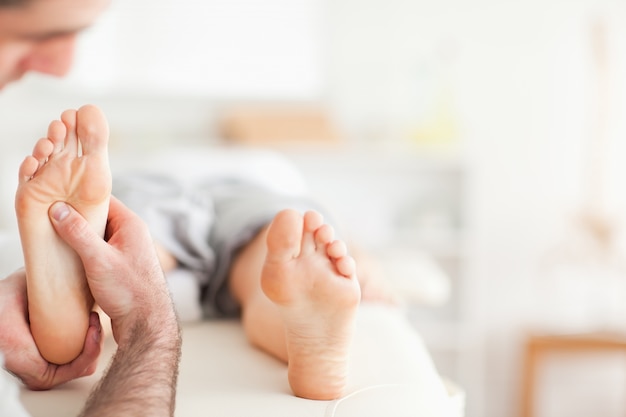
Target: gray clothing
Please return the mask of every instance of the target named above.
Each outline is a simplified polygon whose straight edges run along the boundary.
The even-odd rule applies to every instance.
[[[212,178],[202,182],[184,183],[172,178],[155,175],[136,174],[119,177],[114,181],[113,194],[139,215],[148,225],[155,240],[175,256],[181,266],[193,272],[200,287],[201,301],[205,317],[232,316],[239,314],[239,306],[229,292],[227,282],[231,264],[237,252],[271,221],[277,212],[286,208],[292,208],[302,212],[309,209],[323,210],[306,197],[277,193],[257,184],[228,178]]]

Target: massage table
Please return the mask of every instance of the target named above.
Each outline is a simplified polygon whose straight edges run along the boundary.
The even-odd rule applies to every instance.
[[[187,302],[197,289],[187,274],[174,272],[168,277],[173,298],[181,320],[183,335],[182,357],[176,397],[176,417],[210,416],[257,417],[297,416],[302,417],[367,417],[371,416],[418,417],[463,417],[465,399],[463,390],[439,374],[422,339],[412,326],[401,308],[374,304],[362,303],[358,316],[351,358],[351,373],[348,392],[340,399],[329,401],[316,401],[295,397],[289,389],[286,365],[248,344],[238,319],[202,319],[200,306]],[[276,190],[295,193],[304,191],[306,187],[286,160],[273,152],[260,151],[183,149],[175,152],[170,150],[145,157],[139,162],[135,159],[111,158],[113,175],[132,169],[153,170],[180,177],[233,174],[245,168],[245,175],[265,182]],[[104,371],[116,346],[111,336],[105,339],[104,350],[95,375],[69,382],[50,391],[36,392],[20,387],[20,397],[27,411],[34,417],[70,417],[78,414],[90,391]],[[0,234],[0,276],[4,277],[23,263],[17,232],[9,230]],[[421,280],[426,275],[424,265],[416,265]],[[413,288],[413,299],[419,298],[419,289]],[[404,293],[411,294],[410,286],[405,286]],[[195,167],[194,173],[190,175],[189,167]]]

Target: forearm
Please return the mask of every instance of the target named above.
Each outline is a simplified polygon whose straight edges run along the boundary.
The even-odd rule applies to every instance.
[[[120,341],[118,349],[105,375],[91,394],[80,417],[137,416],[174,416],[176,386],[181,348],[180,330],[175,319],[166,323],[156,331],[148,330],[146,322],[137,324],[126,340]]]

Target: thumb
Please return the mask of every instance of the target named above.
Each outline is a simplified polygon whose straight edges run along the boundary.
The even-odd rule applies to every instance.
[[[91,227],[89,223],[72,207],[64,202],[55,202],[51,207],[49,211],[49,215],[54,228],[59,236],[83,259],[89,258],[96,255],[101,250],[100,246],[104,241]]]

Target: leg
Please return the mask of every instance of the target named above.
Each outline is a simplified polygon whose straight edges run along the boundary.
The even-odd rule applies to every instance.
[[[178,262],[176,258],[160,244],[157,242],[155,242],[156,249],[158,258],[160,262],[162,268],[166,273],[172,271],[178,266]]]
[[[19,180],[15,204],[26,269],[31,331],[43,357],[51,362],[60,364],[69,362],[81,352],[89,321],[89,313],[93,305],[80,260],[72,250],[56,235],[48,217],[48,208],[56,201],[66,201],[78,210],[98,232],[104,235],[111,189],[111,176],[108,163],[107,145],[108,139],[108,126],[103,114],[94,106],[84,106],[77,111],[69,110],[62,114],[61,121],[57,120],[50,124],[47,137],[37,142],[32,154],[25,159],[19,168]]]
[[[333,241],[333,228],[324,224],[320,215],[314,212],[308,212],[303,216],[292,210],[286,210],[279,213],[267,229],[245,247],[234,263],[230,278],[231,290],[242,306],[244,328],[251,342],[288,363],[289,382],[296,395],[313,399],[332,399],[342,395],[347,381],[348,359],[356,313],[360,298],[360,291],[353,259],[347,255],[345,244],[340,241]]]

